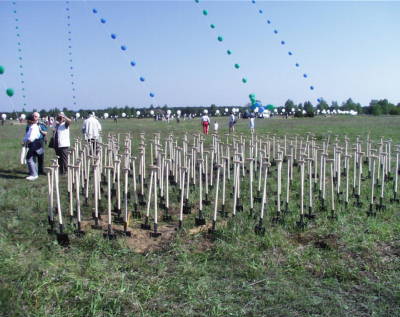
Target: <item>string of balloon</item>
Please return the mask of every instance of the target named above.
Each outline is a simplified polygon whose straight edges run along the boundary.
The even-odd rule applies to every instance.
[[[26,95],[26,90],[24,73],[23,58],[23,48],[21,36],[21,31],[20,20],[18,14],[17,7],[17,3],[18,2],[14,1],[12,3],[13,7],[13,11],[15,23],[15,28],[17,40],[17,49],[18,53],[17,54],[19,63],[18,68],[19,75],[20,79],[21,89],[21,94],[23,102],[23,106],[27,106]],[[7,91],[7,95],[11,97],[15,94],[14,93],[13,89],[9,88]]]
[[[293,50],[288,50],[287,52],[288,56],[294,56],[294,54]],[[272,23],[272,22],[268,17],[266,21],[268,26],[273,26]],[[307,79],[309,78],[309,76],[305,71],[302,75],[302,78]],[[287,45],[287,43],[284,39],[280,40],[280,44],[283,46]],[[279,33],[278,29],[276,28],[274,28],[273,33],[274,35],[278,35]],[[263,16],[264,12],[262,9],[257,9],[259,14]],[[295,62],[294,66],[299,69],[300,68],[300,64],[299,62]],[[315,87],[312,83],[309,87],[310,90],[314,91]],[[256,4],[256,0],[250,0],[252,4]],[[322,99],[321,98],[317,98],[317,102],[321,102]]]
[[[72,37],[71,16],[71,10],[70,1],[66,1],[65,4],[66,15],[67,25],[67,30],[68,50],[67,50],[69,65],[69,76],[71,81],[72,101],[74,106],[78,105],[77,104],[76,99],[76,93],[75,76],[73,60],[72,43]]]
[[[219,35],[217,35],[217,40],[221,43],[225,42],[224,41],[224,37],[220,34],[217,33],[219,32],[214,32]],[[228,56],[232,56],[234,54],[233,53],[232,49],[228,48],[225,48],[225,51]],[[233,66],[236,70],[240,70],[241,69],[241,65],[237,62],[233,64]],[[248,82],[248,78],[245,76],[241,76],[241,81],[244,85],[245,84]],[[212,23],[209,24],[211,30],[216,31],[217,31],[217,29],[216,24]],[[201,9],[202,11],[203,16],[208,17],[209,13],[209,11],[205,9]],[[195,3],[198,4],[200,3],[200,0],[194,0]],[[255,94],[250,94],[249,97],[253,95],[255,99]],[[252,98],[249,99],[252,101]]]
[[[119,37],[115,32],[110,32],[106,26],[107,20],[103,17],[99,19],[100,22],[105,28],[109,34],[111,39],[114,41],[118,41]],[[134,59],[130,59],[125,55],[123,55],[127,58],[132,69],[136,69],[137,63]],[[138,81],[146,86],[146,82],[147,82],[146,78],[142,75],[138,76]],[[126,44],[119,44],[120,50],[123,52],[127,52],[128,48]],[[151,89],[148,95],[151,98],[155,98],[156,95]],[[93,8],[92,11],[93,14],[97,15],[99,11],[95,8]]]

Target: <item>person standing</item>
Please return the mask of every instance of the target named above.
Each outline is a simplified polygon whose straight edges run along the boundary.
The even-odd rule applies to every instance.
[[[40,132],[39,127],[32,114],[27,119],[28,126],[27,126],[25,135],[23,139],[23,143],[28,149],[27,153],[26,158],[29,174],[29,176],[25,179],[32,181],[38,179],[38,173],[37,164],[38,152],[42,148],[40,140]]]
[[[100,133],[102,129],[101,125],[97,118],[96,119],[95,114],[93,111],[86,120],[84,120],[82,128],[82,133],[84,134],[85,140],[89,142],[91,144],[91,148],[92,152],[97,152],[98,149],[97,144],[100,140]]]
[[[255,129],[255,118],[253,114],[249,117],[249,127],[252,135],[253,133],[254,135]]]
[[[208,132],[210,123],[210,119],[208,115],[206,114],[208,113],[204,113],[202,117],[201,116],[201,121],[203,129],[203,133],[207,135],[208,135]]]
[[[45,140],[47,133],[48,129],[46,125],[42,122],[40,122],[40,115],[38,112],[34,112],[33,115],[34,122],[39,126],[40,138],[41,148],[40,149],[35,152],[37,152],[38,170],[39,175],[45,175],[44,170],[44,150]]]
[[[234,132],[234,126],[236,123],[236,118],[233,112],[232,112],[229,118],[228,124],[229,126],[229,133]]]
[[[219,125],[217,121],[215,121],[214,124],[214,133],[218,133],[219,127]]]
[[[64,113],[60,112],[56,119],[55,131],[54,140],[54,146],[55,152],[58,157],[59,171],[62,176],[67,172],[68,156],[68,152],[70,145],[70,132],[69,127],[72,122],[71,118],[66,117]]]

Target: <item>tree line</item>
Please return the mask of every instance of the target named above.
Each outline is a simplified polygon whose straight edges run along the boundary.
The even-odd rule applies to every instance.
[[[167,110],[172,110],[172,114],[176,114],[176,110],[180,109],[182,115],[193,115],[200,116],[206,108],[210,114],[215,115],[218,109],[220,116],[231,112],[233,108],[238,108],[242,113],[251,112],[249,105],[243,106],[218,106],[213,104],[209,106],[197,107],[177,107],[165,105],[160,107],[152,105],[149,107],[109,107],[101,109],[81,109],[76,111],[65,108],[60,109],[56,107],[48,110],[43,109],[39,110],[35,108],[31,111],[38,111],[42,117],[48,116],[53,117],[62,110],[67,116],[74,117],[77,112],[84,118],[88,116],[91,112],[95,112],[97,117],[103,117],[104,113],[108,113],[109,117],[122,117],[122,113],[125,113],[127,117],[138,117],[140,118],[166,114]],[[396,105],[390,102],[386,99],[376,100],[371,100],[368,106],[363,106],[349,98],[340,105],[337,101],[333,101],[329,105],[323,98],[314,106],[309,100],[303,103],[295,104],[292,100],[288,99],[283,106],[276,107],[277,111],[272,113],[279,114],[289,114],[298,117],[314,117],[317,113],[321,114],[323,111],[326,113],[339,110],[344,111],[355,111],[359,114],[374,115],[374,116],[383,115],[400,115],[400,102]],[[20,114],[30,112],[22,108],[22,111],[4,112],[8,118],[18,118]],[[137,114],[138,110],[140,113],[139,117]]]

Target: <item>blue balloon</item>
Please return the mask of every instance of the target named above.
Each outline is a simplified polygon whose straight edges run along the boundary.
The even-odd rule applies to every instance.
[[[261,15],[263,12],[263,10],[260,9],[259,12]]]
[[[319,102],[320,104],[321,100],[320,97],[319,99],[318,97],[317,102]]]
[[[259,107],[259,112],[262,113],[266,110],[265,109],[264,107]]]
[[[101,20],[100,18],[100,22],[104,24],[106,23],[106,21],[103,17]]]
[[[271,24],[271,21],[269,20],[266,21],[268,22],[266,23]]]
[[[92,12],[95,14],[97,14],[98,10],[97,12],[97,9],[93,8],[95,9],[92,9]]]
[[[274,30],[274,33],[277,34],[279,32],[276,30]]]
[[[256,105],[254,104],[253,103],[250,107],[251,110],[255,110],[256,109]]]
[[[252,3],[255,4],[257,2],[254,0],[252,0]]]
[[[125,51],[127,48],[125,45],[122,45],[121,48],[121,50]]]
[[[292,56],[294,54],[290,51],[289,50],[288,55]]]
[[[154,93],[150,93],[150,95],[149,93],[150,97],[154,97],[155,96]]]
[[[295,66],[298,67],[300,66],[299,63],[296,63]]]
[[[135,61],[131,61],[130,64],[133,68],[136,64],[136,62]]]
[[[306,78],[308,77],[307,74],[303,74],[303,77]]]
[[[314,86],[310,86],[310,90],[314,90]]]
[[[281,44],[284,45],[285,43],[285,41],[281,41]]]
[[[139,79],[142,83],[143,81],[144,83],[145,79],[144,77],[140,77]]]
[[[116,37],[116,34],[111,34],[111,38],[114,39],[116,39],[117,35]]]

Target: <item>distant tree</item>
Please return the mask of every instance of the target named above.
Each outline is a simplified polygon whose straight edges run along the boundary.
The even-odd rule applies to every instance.
[[[306,112],[305,116],[310,117],[314,117],[314,108],[311,102],[309,101],[307,101],[305,102],[303,107]]]

